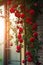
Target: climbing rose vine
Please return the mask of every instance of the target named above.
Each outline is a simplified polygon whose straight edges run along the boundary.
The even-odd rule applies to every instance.
[[[16,52],[20,52],[22,47],[23,41],[26,46],[26,50],[27,49],[25,53],[25,55],[26,59],[24,60],[23,58],[22,63],[28,62],[26,61],[31,62],[32,62],[36,65],[40,65],[40,63],[38,59],[39,58],[38,53],[39,48],[40,50],[40,44],[41,44],[39,40],[38,39],[38,34],[37,29],[38,25],[36,21],[37,19],[37,17],[39,13],[38,2],[37,1],[39,0],[25,0],[27,1],[23,4],[24,3],[19,3],[19,0],[17,4],[15,4],[9,9],[10,13],[14,13],[14,14],[18,19],[18,21],[16,21],[17,35],[16,34],[17,39],[16,50]],[[11,5],[11,1],[13,0],[8,0],[7,3],[9,5]],[[25,32],[24,33],[24,31],[25,31]]]

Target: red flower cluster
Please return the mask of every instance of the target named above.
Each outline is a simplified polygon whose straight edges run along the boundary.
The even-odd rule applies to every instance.
[[[32,24],[32,18],[31,17],[27,17],[26,20],[26,21],[28,24]]]
[[[30,62],[32,62],[32,58],[30,57],[28,57],[27,61]]]
[[[20,14],[18,10],[15,11],[15,16],[19,18],[20,16]]]
[[[23,32],[23,28],[21,27],[19,27],[19,33],[22,33]]]
[[[25,16],[24,12],[23,14],[22,12],[20,15],[21,18],[24,18]]]
[[[36,24],[38,23],[34,23],[32,26],[32,30],[36,30],[38,25]]]
[[[21,34],[18,34],[17,38],[18,36],[18,39],[21,39],[22,35],[21,37]]]
[[[20,37],[19,42],[22,43],[23,41],[22,37],[21,39]]]
[[[38,35],[37,31],[36,33],[35,31],[33,34],[34,37],[37,37]]]
[[[30,39],[30,42],[34,42],[35,40],[34,36],[33,38],[32,36]]]
[[[20,52],[21,48],[21,46],[19,45],[15,48],[17,49],[16,52]]]
[[[32,8],[30,11],[29,9],[29,14],[32,15],[36,14],[35,13],[35,12]]]
[[[24,13],[20,13],[17,9],[15,12],[15,16],[19,18],[19,17],[24,18],[25,16],[25,14]]]
[[[25,60],[22,60],[22,63],[25,63]]]
[[[10,12],[13,13],[14,13],[15,9],[12,7],[11,9],[10,7]]]
[[[30,50],[29,52],[28,50],[25,54],[26,56],[30,56],[31,54]]]

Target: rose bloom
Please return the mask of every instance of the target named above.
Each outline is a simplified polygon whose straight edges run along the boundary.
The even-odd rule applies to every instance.
[[[32,30],[36,30],[38,25],[36,24],[38,23],[34,23],[32,26]]]
[[[33,20],[32,19],[31,17],[27,17],[26,20],[27,23],[29,23]]]
[[[31,53],[30,51],[26,51],[25,55],[27,56],[32,54]]]
[[[32,10],[29,10],[29,14],[32,15],[36,14],[35,13],[34,9],[30,9]]]
[[[30,62],[32,62],[32,58],[30,57],[28,57],[27,61]]]
[[[19,40],[22,36],[21,35],[21,34],[18,34],[17,38],[18,37]]]
[[[22,63],[25,63],[25,60],[22,60]]]
[[[15,48],[19,51],[21,48],[21,46],[19,45]]]
[[[22,43],[23,41],[22,37],[21,39],[20,37],[19,42]]]
[[[30,39],[30,42],[34,42],[35,40],[34,36],[33,38],[32,36]]]
[[[19,18],[20,16],[20,14],[18,10],[15,11],[15,16]]]
[[[32,25],[32,22],[30,20],[29,24]]]
[[[24,18],[25,16],[24,12],[23,14],[22,12],[20,15],[21,18]]]
[[[20,34],[22,31],[23,33],[23,28],[21,26],[19,29]]]
[[[37,31],[36,33],[35,31],[33,34],[34,37],[37,37],[38,35]]]
[[[11,9],[10,7],[10,12],[13,13],[15,12],[13,11],[15,11],[13,7]]]

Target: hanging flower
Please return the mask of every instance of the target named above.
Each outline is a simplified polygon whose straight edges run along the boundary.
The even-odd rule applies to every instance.
[[[34,24],[30,21],[31,22],[27,22],[31,25]]]
[[[28,57],[27,61],[30,62],[32,62],[32,58],[30,57]]]
[[[34,37],[37,37],[38,35],[37,31],[36,33],[35,31],[33,34]]]
[[[32,26],[32,30],[36,30],[38,25],[36,24],[38,23],[34,23]]]
[[[13,14],[15,10],[12,6],[10,9],[11,14],[12,12]]]
[[[32,9],[30,9],[29,12],[30,15],[34,15],[35,13],[36,12]]]
[[[23,32],[23,28],[21,26],[19,29],[20,34],[21,33]]]
[[[32,36],[30,39],[30,42],[34,42],[35,40],[34,36],[33,38]]]

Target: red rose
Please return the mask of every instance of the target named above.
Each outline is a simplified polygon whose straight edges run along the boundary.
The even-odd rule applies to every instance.
[[[21,34],[18,34],[17,38],[18,37],[19,40],[22,36],[21,35]]]
[[[28,50],[25,54],[26,56],[31,55],[31,52],[29,51]]]
[[[29,12],[30,15],[34,15],[35,13],[35,12],[32,8]]]
[[[25,16],[24,12],[23,14],[22,12],[20,15],[21,18],[24,18]]]
[[[22,37],[21,39],[20,37],[19,42],[22,43],[23,41]]]
[[[21,50],[21,46],[19,45],[16,47],[19,52]]]
[[[33,38],[32,36],[30,39],[30,42],[34,42],[35,40],[34,36]]]
[[[27,61],[30,62],[32,62],[32,58],[30,57],[28,57]]]
[[[36,30],[38,25],[36,24],[38,23],[34,23],[32,26],[32,30]]]
[[[25,63],[25,60],[22,60],[22,63]]]
[[[19,29],[20,34],[22,31],[23,33],[23,28],[21,26]]]
[[[15,11],[15,16],[19,18],[20,16],[20,14],[18,10]]]
[[[37,37],[38,35],[37,31],[36,33],[35,31],[33,34],[34,37]]]
[[[33,20],[32,19],[31,17],[27,17],[26,20],[27,23],[29,23]]]
[[[13,13],[15,12],[13,11],[15,11],[13,7],[11,9],[10,7],[10,12]]]

